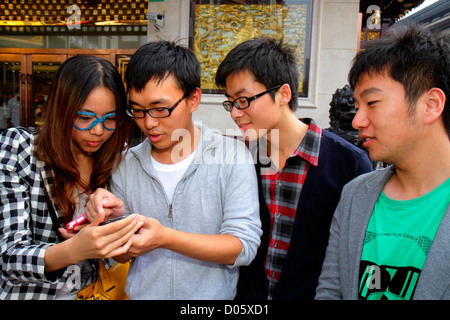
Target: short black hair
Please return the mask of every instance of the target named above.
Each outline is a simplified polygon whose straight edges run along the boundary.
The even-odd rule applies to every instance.
[[[268,89],[278,85],[289,84],[292,92],[292,97],[289,105],[292,110],[296,110],[298,102],[299,74],[296,59],[291,49],[283,45],[283,39],[279,40],[265,36],[261,36],[241,43],[231,50],[219,66],[216,73],[215,81],[218,88],[226,88],[226,79],[229,75],[245,71],[250,71],[254,76],[256,81],[260,82]],[[270,91],[270,95],[274,98],[275,93]]]
[[[149,80],[153,79],[159,82],[165,79],[170,75],[174,75],[181,90],[186,94],[191,94],[196,88],[201,86],[201,67],[193,51],[174,42],[161,40],[150,42],[140,47],[132,56],[127,66],[125,79],[126,78],[127,90],[133,89],[137,91],[141,91]]]
[[[386,73],[394,80],[402,84],[404,88],[412,110],[414,110],[415,104],[421,95],[432,88],[439,88],[445,93],[446,99],[443,114],[444,123],[450,137],[450,113],[449,104],[450,94],[449,90],[450,72],[450,32],[433,32],[423,25],[412,24],[395,28],[391,28],[387,37],[376,40],[366,49],[358,53],[355,57],[347,79],[354,90],[361,75],[365,73]]]

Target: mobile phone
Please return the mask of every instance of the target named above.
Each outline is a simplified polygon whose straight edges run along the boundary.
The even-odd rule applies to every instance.
[[[87,217],[85,212],[84,214],[68,223],[66,227],[68,231],[69,230],[73,230],[75,227],[84,223],[87,221]]]
[[[121,216],[117,217],[104,221],[99,224],[101,226],[106,225],[125,218],[125,216]]]

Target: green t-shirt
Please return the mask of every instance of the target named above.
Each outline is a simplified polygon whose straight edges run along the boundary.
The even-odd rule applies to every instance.
[[[450,202],[450,177],[441,185],[427,194],[415,199],[404,201],[398,201],[388,198],[384,193],[380,195],[370,219],[366,233],[363,248],[360,267],[360,278],[359,297],[363,300],[378,300],[383,299],[396,300],[408,300],[412,299],[421,271],[440,223]]]

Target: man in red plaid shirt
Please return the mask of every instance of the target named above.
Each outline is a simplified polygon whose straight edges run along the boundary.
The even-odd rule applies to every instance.
[[[312,119],[298,119],[296,115],[299,76],[296,61],[292,52],[279,41],[269,38],[261,37],[240,44],[229,53],[217,70],[216,83],[219,88],[224,88],[227,99],[223,104],[254,151],[259,185],[260,216],[263,229],[263,234],[256,258],[249,266],[241,267],[237,299],[313,299],[317,285],[328,241],[331,220],[344,185],[357,176],[372,170],[372,165],[366,153],[343,139],[317,126]]]

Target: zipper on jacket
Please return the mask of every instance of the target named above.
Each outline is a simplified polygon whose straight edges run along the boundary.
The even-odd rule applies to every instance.
[[[168,215],[171,220],[173,216],[172,211],[172,203],[170,203],[169,206],[169,215]]]
[[[171,253],[171,260],[170,267],[171,265],[170,280],[170,299],[173,300],[175,299],[175,254],[172,250]],[[173,212],[172,207],[173,207],[172,203],[169,203],[169,212],[168,216],[170,220],[171,228],[174,228],[173,216]]]

